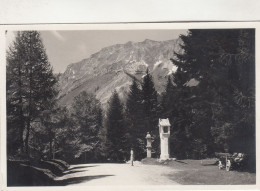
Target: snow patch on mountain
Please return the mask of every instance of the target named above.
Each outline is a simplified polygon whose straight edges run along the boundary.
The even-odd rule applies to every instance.
[[[170,75],[173,74],[177,71],[178,67],[174,65],[173,65],[171,70],[168,71],[170,72],[166,75]]]
[[[154,64],[153,69],[153,70],[157,67],[163,62],[160,61],[158,61]]]

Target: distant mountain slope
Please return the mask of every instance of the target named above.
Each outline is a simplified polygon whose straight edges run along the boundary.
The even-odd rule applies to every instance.
[[[152,75],[155,83],[156,90],[160,93],[164,90],[168,75],[173,73],[176,69],[170,60],[170,58],[174,58],[174,52],[181,52],[180,43],[180,39],[159,42],[147,39],[142,42],[128,42],[125,44],[118,44],[101,49],[100,51],[77,63],[71,64],[67,67],[66,71],[59,77],[59,85],[61,89],[60,95],[60,103],[63,105],[70,105],[74,97],[84,90],[95,94],[98,99],[105,105],[115,89],[117,90],[121,98],[125,99],[133,77],[135,77],[141,81],[141,80],[145,74],[147,67]]]

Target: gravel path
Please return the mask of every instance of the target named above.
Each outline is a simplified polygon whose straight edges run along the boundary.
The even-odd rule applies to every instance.
[[[177,183],[167,178],[167,174],[172,174],[177,172],[177,170],[169,167],[164,166],[152,165],[144,165],[139,162],[135,162],[133,167],[129,164],[104,163],[81,164],[79,165],[71,165],[70,169],[61,177],[58,177],[56,180],[64,185],[80,186],[99,185],[125,185],[129,186],[142,185],[173,185],[177,184]]]

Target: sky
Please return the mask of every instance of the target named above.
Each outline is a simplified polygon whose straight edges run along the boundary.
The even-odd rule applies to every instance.
[[[84,59],[89,57],[93,54],[101,50],[102,48],[116,44],[123,44],[129,42],[127,41],[139,42],[143,41],[147,39],[158,41],[162,41],[174,39],[178,38],[180,34],[186,34],[188,30],[85,30],[77,31],[40,31],[42,40],[44,45],[50,62],[53,67],[55,73],[63,73],[66,69],[69,64],[78,62]],[[6,35],[6,48],[12,44],[15,37],[15,32],[9,30]]]

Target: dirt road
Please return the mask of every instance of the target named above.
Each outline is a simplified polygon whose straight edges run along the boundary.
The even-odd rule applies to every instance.
[[[129,164],[104,163],[100,164],[100,163],[91,164],[71,165],[70,169],[61,177],[57,177],[56,181],[65,186],[69,185],[71,186],[76,185],[74,186],[104,185],[125,185],[131,186],[140,185],[174,185],[178,183],[168,179],[166,175],[168,174],[172,174],[177,172],[177,170],[165,166],[148,165],[144,165],[139,162],[135,162],[134,167]]]

